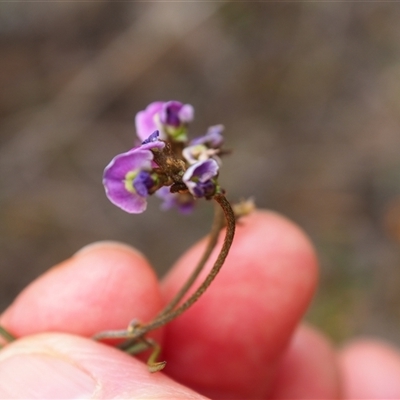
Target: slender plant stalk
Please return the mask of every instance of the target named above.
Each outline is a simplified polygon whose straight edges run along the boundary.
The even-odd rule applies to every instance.
[[[234,238],[236,222],[234,213],[230,204],[223,194],[218,194],[213,197],[220,205],[224,213],[227,225],[226,232],[222,248],[209,274],[193,295],[180,306],[176,309],[168,314],[157,318],[147,325],[141,326],[137,328],[138,336],[147,332],[158,328],[168,323],[177,317],[189,308],[197,301],[210,285],[222,267],[227,256]]]
[[[153,350],[147,362],[148,367],[150,372],[153,373],[160,371],[165,367],[166,363],[166,361],[157,361],[158,358],[161,352],[161,347],[158,343],[151,339],[143,339],[147,344],[149,347],[153,349]]]
[[[224,213],[222,212],[220,207],[216,203],[214,214],[214,219],[210,234],[208,243],[206,248],[202,256],[193,272],[185,283],[179,291],[175,296],[168,304],[154,319],[158,319],[162,317],[167,314],[175,308],[193,284],[203,269],[218,241],[219,234],[224,224]]]
[[[148,332],[158,328],[168,323],[180,315],[195,303],[210,285],[222,267],[232,244],[235,232],[235,216],[230,204],[224,195],[219,193],[214,196],[214,200],[220,205],[224,213],[227,227],[223,244],[219,254],[210,272],[204,281],[194,293],[182,304],[174,310],[166,314],[162,314],[160,317],[156,317],[153,321],[145,325],[136,325],[136,324],[129,329],[124,331],[109,331],[101,332],[93,337],[97,340],[107,338],[125,338],[129,339],[118,347],[123,349],[127,343],[131,344],[132,340],[143,337]]]
[[[167,305],[154,319],[159,319],[166,315],[176,307],[193,284],[203,269],[218,241],[219,234],[224,225],[224,215],[218,203],[216,203],[214,209],[214,218],[207,246],[202,256],[193,272],[179,291],[175,296]],[[132,348],[135,348],[136,344],[136,339],[128,339],[118,345],[118,348],[130,353]],[[120,331],[121,334],[126,331]]]
[[[11,342],[17,339],[9,332],[4,328],[1,325],[0,327],[0,336],[2,336],[7,342]],[[1,345],[0,348],[2,347]]]
[[[228,254],[234,238],[236,224],[235,215],[229,202],[223,194],[215,194],[214,199],[221,207],[226,219],[226,231],[224,241],[220,252],[210,272],[204,281],[194,293],[182,304],[176,309],[167,314],[165,314],[158,318],[156,318],[148,324],[140,326],[133,330],[131,338],[141,337],[148,332],[161,327],[174,319],[180,315],[196,302],[207,289],[222,267]]]

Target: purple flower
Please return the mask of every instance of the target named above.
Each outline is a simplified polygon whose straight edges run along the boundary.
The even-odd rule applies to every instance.
[[[153,153],[148,149],[143,149],[139,147],[118,155],[117,154],[105,169],[103,177],[103,182],[107,196],[112,203],[129,213],[140,213],[144,211],[147,205],[146,198],[148,194],[148,190],[155,182],[150,182],[151,178],[150,172],[152,168]]]
[[[146,109],[137,113],[135,118],[136,130],[138,137],[143,141],[147,139],[154,131],[159,129],[159,121],[157,121],[158,116],[163,106],[164,102],[154,102],[148,105]]]
[[[144,140],[143,141],[141,145],[147,145],[149,143],[154,143],[158,141],[159,141],[159,132],[160,131],[156,130],[151,134]]]
[[[193,139],[188,146],[183,149],[183,155],[186,160],[189,164],[194,164],[200,161],[204,161],[211,158],[215,159],[220,166],[222,164],[221,159],[217,156],[220,152],[220,148],[223,143],[223,137],[222,132],[224,128],[223,125],[210,126],[206,133],[206,134],[200,137]]]
[[[164,186],[155,192],[155,195],[163,200],[161,207],[162,210],[168,210],[173,208],[177,208],[181,212],[184,214],[188,214],[192,212],[194,208],[195,201],[192,195],[188,193],[170,193],[170,187]]]
[[[154,193],[163,200],[161,207],[165,210],[176,206],[182,213],[187,213],[193,210],[196,199],[202,197],[210,199],[220,190],[217,180],[219,169],[220,160],[218,156],[221,152],[220,146],[223,144],[222,125],[211,126],[205,135],[194,140],[188,144],[186,137],[188,123],[192,121],[194,116],[193,106],[175,101],[151,103],[145,110],[138,113],[135,120],[138,134],[141,140],[141,145],[116,156],[105,169],[103,178],[106,194],[110,201],[128,213],[141,213],[146,209],[148,196]],[[172,142],[185,142],[175,147]]]
[[[186,185],[191,194],[195,197],[204,197],[208,198],[214,195],[216,190],[216,185],[213,178],[217,176],[219,168],[218,163],[212,159],[207,159],[209,160],[201,161],[192,165],[187,169],[182,178],[182,180]]]
[[[182,150],[182,154],[188,163],[192,165],[200,161],[204,161],[212,158],[217,161],[219,165],[221,165],[221,161],[217,154],[219,153],[219,149],[209,148],[202,144],[197,144],[186,147]]]
[[[177,101],[171,101],[164,103],[160,113],[160,120],[162,124],[176,128],[178,128],[183,124],[188,124],[193,120],[194,116],[194,110],[192,106],[188,104],[185,105]]]
[[[161,135],[161,139],[165,140],[170,136],[176,141],[186,141],[186,125],[194,119],[194,110],[192,106],[188,104],[183,104],[177,101],[170,101],[168,102],[156,102],[152,103],[144,110],[137,113],[135,120],[137,134],[142,141],[146,139],[150,134],[156,130],[159,130]]]
[[[194,139],[191,141],[191,145],[197,145],[201,144],[206,146],[210,148],[216,149],[220,147],[223,143],[224,139],[222,133],[224,129],[224,125],[216,125],[209,127],[205,135],[202,136]]]
[[[138,195],[145,198],[149,195],[149,190],[153,187],[155,183],[155,179],[153,178],[149,172],[141,170],[134,179],[133,182],[133,186],[135,190]]]
[[[158,151],[164,148],[165,146],[165,142],[159,139],[159,132],[160,131],[156,130],[143,141],[141,145],[137,147],[143,150],[149,150]]]

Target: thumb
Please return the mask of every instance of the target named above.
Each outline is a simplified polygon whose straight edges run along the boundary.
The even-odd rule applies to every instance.
[[[204,398],[187,388],[173,381],[161,373],[151,374],[145,365],[138,360],[116,349],[90,340],[67,334],[41,334],[23,338],[8,345],[0,354],[0,398],[27,399],[70,399],[151,398]]]

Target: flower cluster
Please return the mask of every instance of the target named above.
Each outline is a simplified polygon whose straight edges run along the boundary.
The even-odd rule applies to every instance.
[[[112,203],[129,213],[141,213],[146,209],[147,197],[154,193],[163,200],[162,209],[176,207],[183,212],[191,212],[196,198],[203,198],[210,199],[221,190],[218,183],[218,175],[221,162],[220,158],[223,141],[223,125],[218,125],[210,127],[205,135],[189,141],[187,136],[188,124],[194,119],[194,110],[192,106],[175,101],[151,103],[145,110],[139,112],[135,119],[137,134],[142,143],[127,152],[117,155],[105,168],[103,180],[107,196]]]

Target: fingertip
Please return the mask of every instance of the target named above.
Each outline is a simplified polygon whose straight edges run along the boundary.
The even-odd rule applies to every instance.
[[[145,321],[151,318],[161,306],[161,298],[157,278],[147,261],[141,254],[125,245],[113,242],[103,242],[93,244],[78,252],[69,259],[52,268],[24,289],[2,316],[1,323],[18,336],[22,336],[43,331],[60,331],[90,336],[101,330],[123,328],[134,318]]]
[[[333,347],[331,343],[322,333],[311,327],[303,324],[296,331],[288,347],[279,363],[275,377],[271,397],[275,399],[335,399],[340,397],[340,387],[337,358]]]
[[[147,262],[145,256],[140,251],[133,247],[125,243],[109,240],[100,241],[94,242],[84,246],[72,255],[72,257],[81,257],[92,252],[103,251],[120,251],[130,253],[131,255],[134,254],[138,259],[142,258],[144,262]]]
[[[218,277],[218,281],[224,278],[240,275],[249,276],[251,272],[268,270],[278,274],[282,274],[285,261],[295,278],[301,278],[298,282],[303,284],[306,291],[312,295],[315,290],[318,279],[318,262],[313,244],[308,237],[300,227],[285,217],[275,212],[264,210],[258,210],[240,219],[237,225],[235,237],[225,264]],[[181,257],[171,271],[167,274],[162,283],[163,292],[166,301],[173,297],[180,287],[182,282],[190,275],[195,264],[200,258],[209,239],[205,238],[194,246]],[[213,263],[209,262],[203,273],[203,279]],[[219,249],[215,249],[210,259],[214,261]],[[222,232],[218,243],[222,244]],[[296,259],[295,265],[292,260]]]
[[[285,348],[292,333],[305,311],[313,295],[316,286],[318,271],[315,253],[310,241],[298,226],[276,213],[265,211],[257,211],[239,221],[233,244],[222,270],[202,298],[190,310],[166,327],[166,345],[165,354],[170,362],[169,371],[177,379],[208,395],[225,393],[228,397],[234,393],[239,398],[262,397],[268,392],[269,380],[275,362]],[[178,291],[200,257],[205,245],[204,240],[184,255],[162,283],[165,296],[168,300]],[[203,272],[199,281],[204,280],[207,271]],[[215,259],[218,254],[215,250],[211,258]],[[210,262],[205,270],[212,268]]]
[[[268,245],[270,250],[275,250],[280,251],[283,249],[287,251],[307,253],[315,259],[315,249],[311,241],[308,237],[304,230],[291,220],[275,211],[263,210],[258,210],[239,220],[237,227],[239,240],[245,240],[251,234],[254,236],[252,241],[256,240],[257,244],[266,246]],[[255,236],[254,232],[259,232]]]
[[[173,381],[161,373],[151,374],[146,365],[134,358],[114,348],[80,337],[64,334],[40,334],[19,340],[7,346],[0,354],[0,398],[49,399],[70,399],[74,398],[85,399],[138,398],[142,399],[199,398],[203,397]]]
[[[342,348],[339,354],[339,360],[343,385],[344,398],[349,399],[400,399],[400,353],[399,349],[383,341],[375,339],[364,338],[351,341]]]

